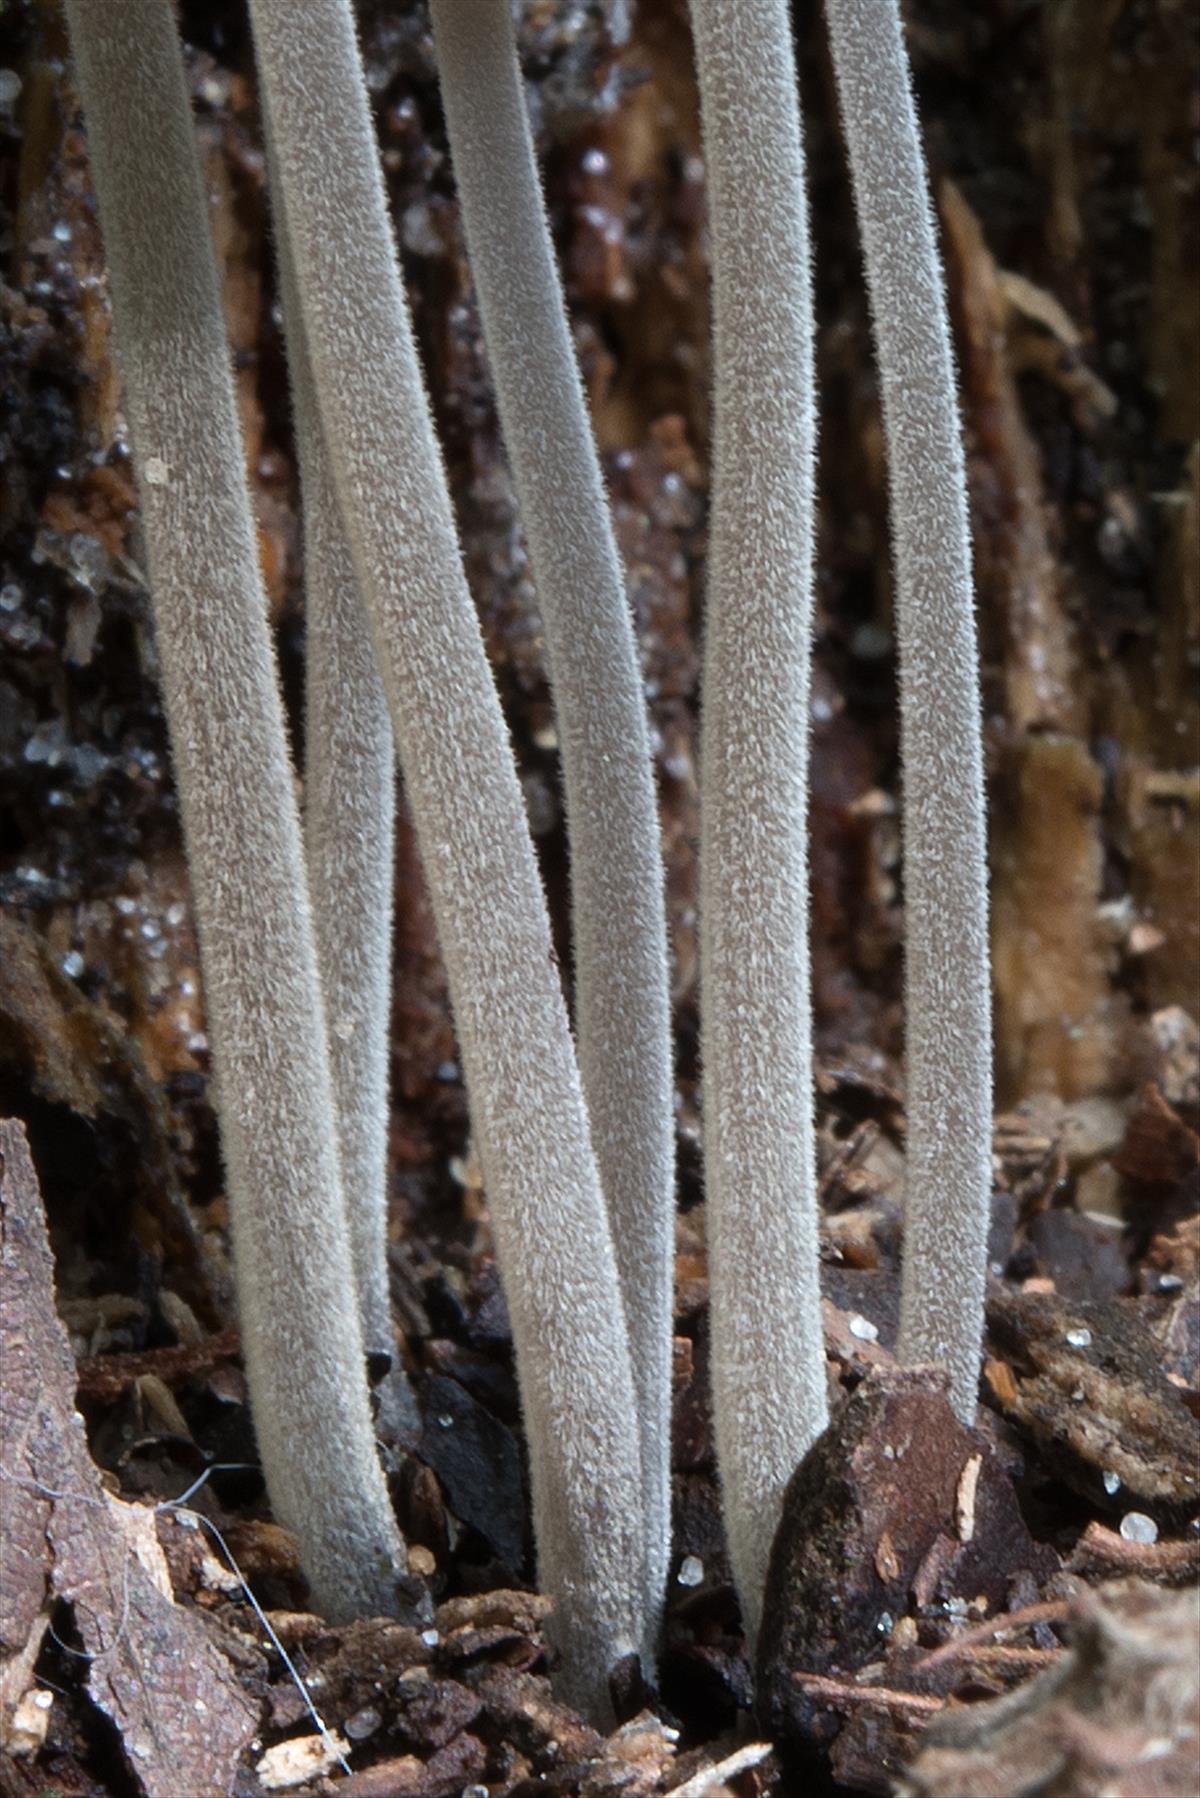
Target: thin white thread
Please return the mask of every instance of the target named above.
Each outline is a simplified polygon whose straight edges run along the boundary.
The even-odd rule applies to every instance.
[[[204,1470],[180,1496],[153,1506],[153,1515],[172,1512],[205,1527],[216,1541],[256,1618],[296,1688],[320,1736],[342,1770],[348,1775],[353,1771],[319,1712],[303,1679],[266,1614],[251,1589],[221,1531],[211,1519],[190,1508],[187,1503],[215,1472],[244,1471],[253,1464],[216,1464]],[[61,1639],[50,1620],[46,1630],[60,1650],[71,1657],[94,1664],[117,1649],[127,1626],[129,1609],[128,1557],[137,1555],[129,1545],[123,1572],[123,1605],[113,1640],[96,1652],[75,1649]],[[99,1499],[85,1493],[54,1490],[32,1476],[21,1476],[0,1466],[0,1478],[31,1489],[55,1501],[70,1501],[103,1509],[108,1509],[107,1499]],[[79,1599],[62,1599],[73,1607]],[[92,1614],[98,1628],[100,1616],[93,1610]]]
[[[263,1630],[294,1684],[320,1736],[337,1763],[348,1776],[352,1771],[338,1744],[319,1713],[309,1691],[281,1640],[249,1586],[233,1554],[221,1532],[212,1520],[187,1506],[186,1502],[206,1481],[212,1472],[231,1470],[224,1466],[214,1466],[201,1474],[179,1499],[165,1501],[154,1508],[156,1512],[172,1512],[185,1516],[208,1530],[219,1547]]]

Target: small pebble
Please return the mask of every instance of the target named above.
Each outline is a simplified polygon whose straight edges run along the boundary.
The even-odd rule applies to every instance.
[[[1076,1328],[1066,1331],[1066,1342],[1071,1346],[1077,1348],[1085,1348],[1091,1345],[1092,1337],[1090,1330],[1083,1328]]]
[[[1131,1512],[1122,1517],[1119,1528],[1120,1536],[1127,1541],[1142,1544],[1154,1544],[1158,1538],[1157,1525],[1150,1516],[1139,1512]]]
[[[848,1328],[851,1334],[859,1339],[869,1341],[877,1341],[879,1333],[877,1327],[869,1320],[857,1313],[849,1317]]]

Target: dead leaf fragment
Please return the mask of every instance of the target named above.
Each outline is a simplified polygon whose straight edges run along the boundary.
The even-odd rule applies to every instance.
[[[1055,1556],[1030,1537],[1005,1468],[983,1438],[958,1424],[947,1401],[945,1372],[932,1367],[876,1367],[834,1411],[827,1431],[802,1459],[786,1489],[767,1581],[756,1672],[758,1717],[777,1740],[808,1750],[834,1743],[844,1729],[843,1687],[877,1659],[898,1619],[936,1606],[939,1614],[983,1600],[982,1608],[1004,1609],[1014,1578],[1035,1582],[1055,1566]],[[899,1762],[902,1742],[879,1746],[885,1773]],[[927,1692],[916,1697],[917,1711],[931,1695]]]
[[[1072,1300],[1028,1291],[994,1293],[987,1310],[990,1341],[1002,1352],[1011,1380],[995,1380],[988,1362],[988,1386],[1004,1414],[1036,1443],[1041,1454],[1075,1490],[1111,1509],[1135,1499],[1149,1506],[1193,1507],[1200,1493],[1196,1470],[1197,1438],[1194,1421],[1161,1368],[1161,1351],[1129,1301]]]
[[[1064,1798],[1090,1798],[1102,1792],[1114,1798],[1170,1798],[1194,1791],[1196,1734],[1200,1723],[1200,1594],[1162,1592],[1137,1580],[1080,1595],[1072,1611],[1072,1648],[1052,1667],[1017,1691],[998,1700],[949,1710],[928,1729],[899,1789],[908,1798],[1030,1798],[1050,1790]]]
[[[745,1745],[711,1766],[702,1769],[691,1777],[682,1785],[674,1788],[674,1798],[701,1798],[726,1788],[726,1782],[749,1769],[759,1765],[768,1758],[772,1751],[771,1743],[759,1742]]]

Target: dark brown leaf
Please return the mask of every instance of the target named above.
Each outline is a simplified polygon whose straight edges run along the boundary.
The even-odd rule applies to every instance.
[[[822,1675],[849,1673],[882,1656],[898,1623],[932,1604],[984,1600],[991,1608],[1004,1609],[1012,1580],[1020,1573],[1044,1574],[1057,1564],[1054,1556],[1033,1542],[1023,1523],[1009,1479],[987,1441],[957,1423],[946,1397],[946,1377],[936,1368],[875,1367],[834,1415],[828,1430],[799,1465],[788,1487],[770,1564],[757,1664],[758,1707],[767,1732],[792,1742],[827,1743],[841,1730],[844,1709],[819,1689]]]

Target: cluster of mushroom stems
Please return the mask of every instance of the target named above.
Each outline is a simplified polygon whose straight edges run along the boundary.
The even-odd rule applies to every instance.
[[[637,643],[551,241],[520,76],[510,0],[432,0],[433,37],[465,239],[545,640],[559,738],[570,854],[574,1026],[569,1018],[521,787],[467,581],[403,287],[349,0],[249,0],[303,502],[307,652],[304,819],[298,809],[243,461],[219,286],[172,0],[66,0],[104,239],[162,678],[200,944],[251,1407],[272,1508],[296,1537],[315,1605],[333,1620],[394,1611],[405,1554],[376,1452],[365,1354],[395,1351],[385,1253],[393,817],[398,764],[431,898],[512,1328],[531,1476],[539,1584],[554,1600],[551,1634],[561,1692],[600,1719],[613,1666],[633,1653],[652,1677],[669,1567],[674,1116],[667,936],[653,762]],[[731,1562],[749,1634],[757,1629],[770,1546],[787,1478],[828,1421],[819,1288],[806,832],[818,406],[801,113],[787,0],[691,0],[707,177],[713,301],[713,454],[702,700],[700,925],[704,1138],[716,1444]],[[955,1410],[970,1422],[976,1401],[990,1183],[990,1024],[980,712],[964,469],[946,306],[897,0],[825,0],[871,301],[889,460],[899,646],[906,922],[907,1202],[900,1355],[947,1366]]]

